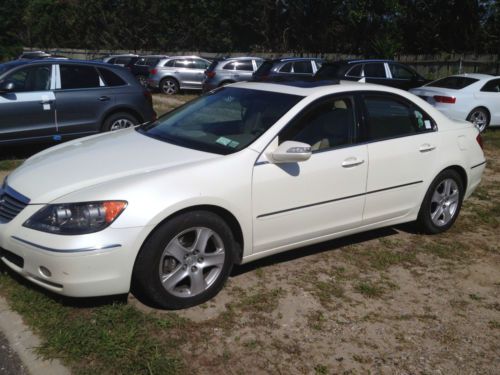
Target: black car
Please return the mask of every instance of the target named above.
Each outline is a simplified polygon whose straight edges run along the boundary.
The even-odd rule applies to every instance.
[[[314,76],[315,80],[333,80],[338,79],[342,80],[361,81],[365,82],[385,85],[406,90],[421,86],[429,81],[420,75],[412,68],[404,64],[389,60],[368,59],[364,60],[345,60],[330,62],[325,62],[319,70]]]
[[[151,93],[143,88],[130,72],[123,68],[105,63],[54,59],[17,60],[0,65],[0,144],[43,141],[61,141],[103,131],[116,130],[137,124],[154,120],[156,115],[153,109]]]
[[[143,56],[139,56],[135,62],[131,64],[124,66],[131,71],[134,76],[138,79],[142,86],[147,87],[147,80],[151,70],[157,65],[160,60],[169,57],[164,55],[145,55]]]
[[[322,65],[323,60],[316,58],[300,58],[292,57],[290,58],[282,58],[270,60],[265,60],[253,74],[252,81],[267,82],[273,82],[297,80],[307,80],[312,78]]]

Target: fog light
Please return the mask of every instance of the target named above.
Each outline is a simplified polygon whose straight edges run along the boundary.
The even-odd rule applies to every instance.
[[[39,268],[39,272],[40,272],[42,276],[47,277],[51,277],[51,275],[52,275],[50,270],[43,266],[40,266]]]

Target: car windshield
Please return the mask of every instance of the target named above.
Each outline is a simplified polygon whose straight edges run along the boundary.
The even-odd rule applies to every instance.
[[[303,98],[295,95],[272,92],[239,88],[223,87],[199,98],[163,116],[155,122],[138,128],[138,131],[148,136],[185,147],[224,155],[236,152],[246,147],[253,142],[296,104]]]
[[[448,77],[434,81],[426,85],[430,87],[438,87],[458,90],[462,89],[478,81],[478,79],[468,77],[452,76]]]

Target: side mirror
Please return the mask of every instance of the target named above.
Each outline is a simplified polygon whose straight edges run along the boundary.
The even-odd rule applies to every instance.
[[[285,141],[274,151],[268,155],[272,162],[277,163],[292,163],[304,161],[308,160],[311,156],[311,146],[305,143],[293,141]]]
[[[13,82],[4,82],[0,84],[0,93],[6,93],[13,92],[15,87]]]

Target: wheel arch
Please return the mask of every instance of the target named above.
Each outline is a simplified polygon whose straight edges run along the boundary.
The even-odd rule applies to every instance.
[[[457,172],[461,178],[463,184],[464,192],[464,194],[467,189],[468,183],[468,177],[466,171],[462,166],[458,165],[453,165],[444,169],[440,172],[438,173],[441,173],[446,170],[453,170]]]
[[[207,211],[215,214],[222,218],[230,228],[236,242],[236,253],[233,260],[235,264],[240,264],[243,258],[244,240],[243,232],[240,224],[236,217],[228,210],[222,207],[214,205],[194,205],[179,210],[171,214],[155,225],[143,242],[143,245],[149,238],[162,224],[176,216],[189,212],[196,211]],[[142,250],[142,246],[136,257],[136,258]]]

